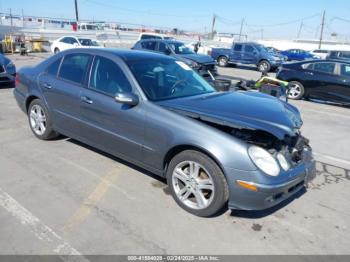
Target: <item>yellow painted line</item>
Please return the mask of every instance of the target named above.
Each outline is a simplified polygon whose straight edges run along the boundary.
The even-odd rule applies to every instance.
[[[83,202],[79,208],[74,214],[65,224],[63,229],[67,231],[71,230],[75,227],[82,223],[89,215],[91,212],[92,208],[96,206],[97,203],[101,200],[108,190],[113,181],[115,180],[118,174],[119,169],[117,168],[113,168],[106,176],[102,178],[100,182],[95,189]]]

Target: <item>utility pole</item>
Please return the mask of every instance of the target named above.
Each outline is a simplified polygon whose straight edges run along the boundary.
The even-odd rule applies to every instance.
[[[320,34],[319,47],[317,48],[321,49],[323,37],[324,28],[325,20],[325,9],[323,12],[321,26],[321,32]]]
[[[242,18],[240,30],[239,36],[239,40],[237,41],[241,41],[242,31],[243,33],[243,27],[245,20],[246,19]]]
[[[299,30],[297,35],[297,39],[299,39],[302,31],[303,25],[304,27],[303,20],[300,25]]]
[[[215,38],[214,37],[214,31],[216,20],[216,16],[217,15],[213,14],[212,22],[211,33],[211,39]]]
[[[12,14],[12,10],[10,7],[10,17],[11,29],[13,27],[13,23]]]
[[[78,6],[77,0],[75,0],[75,8],[76,20],[77,24],[79,21]]]
[[[25,27],[25,20],[24,15],[24,11],[22,8],[22,26]]]

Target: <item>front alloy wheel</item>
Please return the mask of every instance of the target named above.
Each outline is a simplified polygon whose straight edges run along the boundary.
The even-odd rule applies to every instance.
[[[212,201],[214,197],[215,192],[214,188],[214,184],[210,174],[203,166],[196,162],[190,161],[185,161],[180,163],[175,167],[172,178],[172,185],[174,189],[176,195],[181,202],[185,205],[191,208],[196,209],[203,209],[208,207]]]
[[[185,210],[195,215],[203,217],[209,217],[214,215],[223,209],[228,200],[229,195],[227,181],[222,171],[215,161],[203,153],[193,150],[186,150],[175,156],[171,161],[167,169],[167,180],[170,191],[175,201]]]

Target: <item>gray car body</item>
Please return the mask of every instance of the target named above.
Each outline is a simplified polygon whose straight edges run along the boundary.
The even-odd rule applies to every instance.
[[[10,59],[5,56],[1,54],[0,55],[0,83],[5,83],[14,82],[15,80],[16,72],[16,68],[15,66]]]
[[[301,124],[300,115],[296,108],[273,97],[261,94],[241,93],[216,93],[158,102],[149,101],[125,62],[129,60],[146,59],[174,59],[169,57],[148,52],[99,49],[75,49],[62,52],[50,58],[33,68],[23,68],[19,73],[20,83],[13,92],[22,111],[27,112],[29,104],[33,99],[38,98],[44,101],[52,120],[54,129],[60,133],[78,140],[144,168],[160,176],[165,176],[167,166],[172,157],[183,150],[190,149],[198,150],[212,158],[222,170],[227,180],[230,192],[229,207],[233,209],[244,209],[251,210],[264,209],[275,205],[294,194],[288,192],[282,197],[272,201],[271,197],[279,192],[283,192],[296,185],[304,185],[308,175],[314,168],[311,152],[307,152],[302,162],[287,172],[282,171],[278,177],[267,176],[255,166],[248,154],[248,143],[205,123],[201,120],[212,121],[218,124],[242,128],[263,130],[278,137],[297,134]],[[122,69],[132,86],[132,92],[139,97],[139,104],[133,107],[123,104],[117,103],[114,98],[96,92],[88,88],[87,80],[81,86],[45,74],[46,67],[57,59],[71,53],[85,53],[95,56],[107,57],[115,62]],[[236,180],[243,180],[258,186],[260,192],[253,192],[237,186]],[[93,100],[92,104],[85,103],[82,98],[86,97]],[[44,83],[49,83],[52,88],[47,90]]]

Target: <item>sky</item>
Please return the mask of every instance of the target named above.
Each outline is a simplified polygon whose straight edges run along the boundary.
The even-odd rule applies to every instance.
[[[325,38],[330,38],[331,33],[336,33],[339,39],[350,40],[350,0],[283,0],[196,0],[129,0],[125,1],[111,0],[78,0],[79,12],[80,19],[90,19],[161,27],[176,28],[201,32],[210,32],[213,14],[217,16],[215,30],[221,32],[239,33],[242,20],[244,18],[243,29],[243,34],[247,34],[252,38],[260,38],[269,39],[274,38],[287,39],[296,38],[303,23],[300,33],[300,38],[314,38],[319,37],[323,10],[326,10],[325,29]],[[75,18],[74,0],[37,0],[33,1],[19,0],[0,0],[0,11],[7,14],[11,8],[13,14],[21,14],[22,10],[25,15],[52,17]]]

